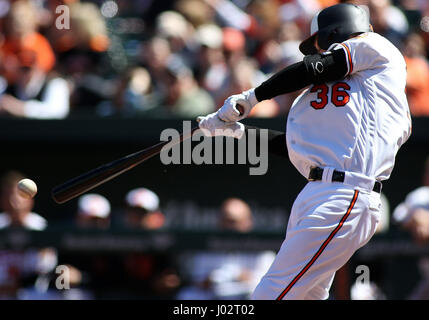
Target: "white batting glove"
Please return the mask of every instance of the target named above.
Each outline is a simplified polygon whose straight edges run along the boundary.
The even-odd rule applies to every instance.
[[[251,110],[258,102],[254,93],[255,89],[253,88],[243,92],[239,94],[228,97],[225,101],[223,105],[217,112],[220,119],[226,122],[235,122],[243,119],[247,117]],[[238,105],[242,106],[245,111],[241,114],[237,106]]]
[[[214,137],[212,136],[227,136],[239,139],[243,136],[245,127],[242,123],[236,122],[225,122],[219,118],[217,112],[210,114],[206,116],[201,116],[197,118],[197,122],[199,123],[199,127],[206,136]]]

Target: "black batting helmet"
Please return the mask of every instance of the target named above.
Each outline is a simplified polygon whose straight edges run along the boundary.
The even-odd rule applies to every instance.
[[[348,39],[350,35],[372,31],[372,30],[367,12],[363,8],[356,5],[342,3],[326,8],[316,14],[311,23],[311,36],[302,42],[299,48],[302,53],[306,55],[318,53],[314,45],[315,36],[318,35],[318,46],[326,51],[332,43],[339,43]]]

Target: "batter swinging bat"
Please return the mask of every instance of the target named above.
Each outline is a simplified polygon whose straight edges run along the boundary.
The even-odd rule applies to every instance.
[[[100,185],[135,167],[136,166],[161,152],[162,148],[168,143],[177,144],[191,137],[194,131],[198,130],[198,127],[193,127],[190,132],[182,133],[176,141],[169,141],[161,142],[152,146],[108,163],[69,180],[53,188],[51,193],[54,201],[59,204],[64,203]]]
[[[53,198],[56,203],[61,204],[66,202],[102,184],[110,180],[131,169],[152,157],[160,153],[162,149],[166,144],[171,143],[175,144],[180,143],[184,140],[190,138],[192,135],[199,127],[198,126],[191,129],[190,133],[182,133],[177,140],[173,142],[171,141],[162,142],[132,154],[128,155],[89,171],[83,174],[69,180],[53,188],[51,193]],[[241,106],[237,105],[237,108],[242,115],[245,109]]]

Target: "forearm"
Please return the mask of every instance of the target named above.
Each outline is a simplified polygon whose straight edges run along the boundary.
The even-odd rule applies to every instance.
[[[216,113],[217,118],[227,123],[240,121],[248,116],[254,106],[259,102],[273,98],[279,95],[296,91],[302,89],[311,84],[319,84],[344,78],[348,71],[348,63],[344,50],[336,50],[333,52],[306,56],[303,61],[287,67],[271,77],[256,88],[252,88],[235,95],[231,96],[225,100],[224,104]]]
[[[296,91],[301,89],[309,85],[310,81],[307,76],[307,68],[303,62],[298,62],[280,71],[268,79],[255,89],[255,94],[258,101],[262,101],[264,100],[271,99],[279,95],[288,93]]]
[[[342,49],[335,52],[323,55],[319,54],[307,56],[302,61],[289,66],[280,71],[268,79],[255,89],[255,95],[258,101],[274,98],[279,95],[289,93],[300,90],[311,84],[316,84],[338,80],[343,78],[347,72],[347,59]]]

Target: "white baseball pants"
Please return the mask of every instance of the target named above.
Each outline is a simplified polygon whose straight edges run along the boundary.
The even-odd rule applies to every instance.
[[[379,212],[381,204],[379,193],[362,189],[357,189],[343,183],[314,181],[307,184],[299,194],[293,205],[288,223],[285,239],[273,263],[254,291],[252,298],[257,300],[308,299],[327,299],[336,271],[342,267],[358,249],[367,243],[374,234],[379,220]]]

